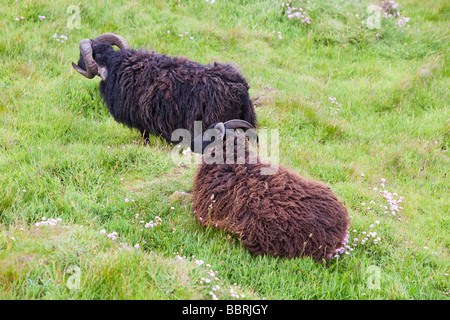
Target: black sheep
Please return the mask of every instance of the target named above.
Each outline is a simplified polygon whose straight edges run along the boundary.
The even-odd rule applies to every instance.
[[[166,55],[147,51],[130,49],[123,38],[115,34],[104,34],[93,40],[83,39],[80,43],[80,58],[77,65],[72,63],[75,70],[87,78],[92,78],[97,75],[101,77],[100,92],[110,112],[115,120],[129,127],[138,129],[146,140],[150,134],[163,137],[167,142],[175,143],[180,141],[171,141],[172,132],[176,129],[185,128],[194,136],[194,121],[202,121],[202,131],[214,123],[235,119],[243,119],[256,126],[256,114],[248,93],[249,85],[241,74],[232,65],[216,63],[205,65],[180,57],[170,57]],[[112,45],[118,46],[121,50],[114,50]]]

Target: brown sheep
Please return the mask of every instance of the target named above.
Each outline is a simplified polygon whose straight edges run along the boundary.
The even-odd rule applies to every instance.
[[[341,250],[348,238],[349,217],[347,211],[330,188],[319,182],[308,180],[289,169],[280,166],[275,174],[261,175],[261,169],[270,167],[270,164],[263,164],[258,157],[251,158],[247,142],[245,142],[245,152],[238,153],[239,142],[238,137],[244,135],[228,130],[240,128],[246,130],[255,132],[250,124],[242,120],[233,120],[213,125],[209,128],[216,130],[214,144],[200,136],[192,140],[190,149],[195,150],[194,144],[202,145],[203,160],[195,174],[193,192],[193,209],[200,225],[213,227],[231,232],[240,238],[245,248],[255,255],[264,254],[291,258],[303,256],[310,256],[317,260],[331,257]],[[226,139],[233,139],[236,163],[242,163],[245,154],[245,164],[222,164],[211,163],[211,159],[216,157],[218,148],[223,148],[222,158],[226,159]]]

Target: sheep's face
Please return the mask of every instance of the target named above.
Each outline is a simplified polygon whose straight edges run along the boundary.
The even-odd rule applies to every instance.
[[[253,142],[257,142],[258,138],[253,126],[249,123],[243,120],[238,120],[236,119],[225,122],[226,123],[221,122],[211,125],[204,133],[192,139],[190,147],[193,152],[204,154],[206,150],[217,147],[221,149],[223,147],[227,148],[227,143],[226,139],[231,139],[231,145],[233,145],[233,152],[237,137],[241,144],[238,146],[243,148],[244,154],[246,149],[246,137],[253,139]],[[244,134],[239,134],[233,130],[245,130]]]
[[[104,82],[107,77],[107,65],[108,59],[114,52],[112,45],[105,43],[99,43],[92,46],[93,57],[98,66],[98,74]],[[86,65],[80,53],[80,57],[78,61],[78,66],[82,69],[86,71]]]
[[[216,123],[207,128],[205,132],[191,140],[191,144],[190,147],[192,151],[203,154],[206,148],[210,148],[222,143],[225,136],[225,132],[226,130],[223,123]]]

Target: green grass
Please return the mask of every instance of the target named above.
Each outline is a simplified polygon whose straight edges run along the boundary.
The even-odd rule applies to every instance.
[[[367,18],[368,0],[340,1],[311,0],[310,26],[287,18],[280,1],[217,1],[212,5],[205,1],[164,1],[111,1],[79,3],[81,29],[67,28],[69,1],[30,1],[0,2],[0,54],[0,299],[211,299],[210,291],[220,299],[231,299],[230,288],[250,299],[449,299],[450,241],[449,143],[450,137],[448,52],[450,7],[447,1],[401,0],[401,13],[410,18],[410,27],[398,28],[395,19],[381,19],[381,29],[369,29],[360,23]],[[85,80],[71,68],[70,62],[79,60],[78,41],[105,32],[117,32],[135,48],[148,48],[165,54],[184,56],[202,63],[217,61],[234,63],[249,81],[261,127],[280,130],[280,163],[304,176],[327,184],[338,194],[352,216],[351,239],[364,239],[364,232],[375,231],[381,239],[377,245],[369,241],[338,259],[321,264],[308,258],[288,259],[250,255],[234,236],[209,228],[199,228],[191,208],[190,192],[196,165],[179,166],[170,159],[171,146],[152,136],[150,145],[144,146],[138,133],[114,122],[98,93],[98,80]],[[395,215],[384,214],[387,203],[377,192],[384,189],[403,197],[402,210]],[[80,269],[79,289],[68,289],[71,279],[70,265]],[[53,227],[33,225],[44,217],[63,220]],[[331,114],[329,96],[343,105],[338,114]],[[145,228],[142,222],[154,221],[157,215],[163,220],[155,228]],[[380,286],[371,286],[374,268],[380,272]],[[65,34],[69,40],[61,44],[51,36]],[[119,233],[115,242],[99,231]],[[210,270],[217,271],[217,279],[207,283]],[[205,261],[199,267],[194,260]]]

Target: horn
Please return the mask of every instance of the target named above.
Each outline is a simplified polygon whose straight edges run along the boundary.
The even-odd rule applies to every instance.
[[[87,78],[90,79],[94,78],[98,73],[98,68],[97,64],[93,58],[92,51],[91,40],[89,39],[84,39],[80,41],[79,47],[80,53],[85,64],[86,68],[86,70],[84,70],[77,65],[73,62],[72,63],[73,68],[82,75]]]
[[[219,139],[223,140],[224,135],[225,137],[226,129],[225,124],[222,122],[217,123],[214,127],[214,129],[218,129],[221,133],[221,137],[220,135]]]
[[[255,130],[254,126],[253,126],[248,122],[244,120],[236,119],[232,120],[229,120],[222,125],[224,125],[226,129],[243,129],[248,133],[250,133],[250,136],[254,138],[257,144],[259,143],[259,138]],[[248,131],[250,129],[254,129],[250,131]]]
[[[224,123],[220,122],[209,127],[208,129],[215,129],[220,131],[221,133],[220,137],[213,142],[209,141],[203,141],[204,135],[202,134],[191,140],[191,144],[190,146],[192,151],[196,153],[203,153],[206,148],[215,145],[224,139],[226,134],[226,129],[236,129],[240,128],[245,130],[250,129],[255,129],[251,124],[244,120],[234,119],[235,120],[230,120]],[[258,142],[258,137],[255,131],[253,133],[256,137],[256,141]]]
[[[116,34],[112,33],[105,33],[92,40],[95,42],[105,42],[110,44],[115,45],[120,49],[122,50],[129,49],[129,46],[126,40],[122,37]]]
[[[228,129],[235,129],[239,128],[246,129],[255,129],[250,123],[244,120],[236,119],[232,120],[230,120],[224,123],[224,126]]]

